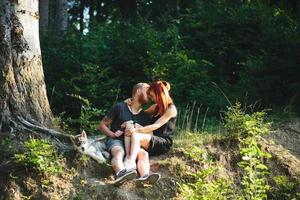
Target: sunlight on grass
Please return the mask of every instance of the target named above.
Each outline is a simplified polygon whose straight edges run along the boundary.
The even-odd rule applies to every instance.
[[[200,145],[204,144],[209,143],[215,140],[219,140],[225,138],[225,135],[220,133],[216,133],[198,132],[194,132],[182,131],[177,133],[174,139],[174,146],[177,147],[183,147],[195,145]]]

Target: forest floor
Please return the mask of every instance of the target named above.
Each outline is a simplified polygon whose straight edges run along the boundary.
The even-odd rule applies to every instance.
[[[74,152],[69,154],[64,158],[62,174],[58,175],[45,176],[20,164],[15,162],[13,155],[21,149],[22,141],[26,140],[30,136],[22,137],[15,137],[19,139],[7,141],[7,136],[1,136],[0,157],[0,200],[13,199],[128,199],[184,199],[180,189],[183,183],[189,183],[195,181],[191,174],[210,167],[211,166],[218,168],[217,172],[214,174],[213,179],[224,178],[230,178],[238,188],[242,172],[237,163],[238,163],[241,157],[238,147],[239,140],[229,139],[225,138],[219,135],[186,133],[182,133],[176,136],[174,148],[167,154],[151,158],[151,171],[161,173],[162,177],[160,181],[153,186],[146,185],[141,186],[132,181],[118,187],[113,186],[113,175],[111,167],[106,164],[100,165],[87,157]],[[286,194],[286,196],[295,194],[300,192],[300,163],[299,159],[300,129],[300,123],[299,119],[295,119],[288,123],[280,124],[275,127],[275,131],[267,137],[259,141],[261,148],[273,156],[265,162],[269,169],[269,173],[270,185],[275,184],[271,178],[277,176],[282,176],[287,177],[290,182],[297,183],[293,189],[293,194]],[[199,147],[200,151],[196,152],[201,159],[195,160],[189,150],[192,147]]]

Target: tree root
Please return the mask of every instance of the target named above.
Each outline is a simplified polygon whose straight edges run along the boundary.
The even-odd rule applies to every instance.
[[[67,139],[73,138],[75,137],[71,135],[67,135],[59,132],[53,129],[51,129],[37,125],[38,124],[34,124],[24,119],[23,117],[19,116],[17,117],[20,122],[25,126],[30,128],[33,129],[43,132],[45,132],[55,137]],[[34,122],[33,120],[30,121]]]
[[[48,137],[43,136],[44,138],[45,139],[49,141],[54,145],[58,147],[60,151],[65,152],[78,151],[76,152],[82,153],[76,144],[75,140],[79,137],[81,136],[79,135],[74,136],[72,135],[68,135],[60,132],[53,129],[47,128],[42,126],[37,122],[31,119],[25,119],[21,116],[17,116],[18,121],[10,120],[11,122],[10,134],[14,133],[17,131],[15,130],[26,131],[32,133],[35,135],[41,136],[40,132],[41,133],[42,133]],[[89,137],[93,142],[98,142],[106,138],[106,136],[93,136]],[[88,153],[83,153],[90,156],[96,160],[97,161],[93,155],[88,155],[90,154]]]
[[[75,137],[72,135],[68,135],[55,130],[40,126],[38,123],[31,119],[29,119],[25,120],[22,116],[17,116],[19,123],[12,121],[17,130],[25,130],[30,132],[36,135],[41,135],[35,131],[38,131],[52,137],[51,140],[48,136],[47,140],[49,140],[62,151],[64,152],[69,151],[73,151],[77,150],[74,147],[74,141],[73,141]]]

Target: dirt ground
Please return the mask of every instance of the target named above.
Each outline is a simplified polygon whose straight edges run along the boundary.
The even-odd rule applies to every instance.
[[[265,138],[273,140],[276,144],[277,144],[281,145],[291,153],[297,157],[299,160],[300,158],[300,118],[295,118],[290,121],[291,122],[285,123],[280,123],[275,125],[273,130],[271,134],[270,134]]]
[[[76,153],[66,156],[64,167],[64,171],[61,175],[46,177],[14,162],[13,155],[19,148],[10,148],[18,146],[19,142],[14,140],[9,146],[5,145],[5,136],[2,136],[0,144],[0,200],[14,199],[36,199],[40,200],[47,199],[124,199],[169,199],[180,198],[180,193],[178,184],[184,181],[189,181],[189,177],[186,172],[195,172],[205,167],[191,161],[184,153],[184,148],[175,145],[172,151],[167,154],[160,156],[151,158],[151,171],[162,173],[162,178],[155,186],[142,186],[138,185],[133,181],[126,183],[120,187],[116,187],[112,184],[114,179],[111,167],[107,164],[101,165],[91,159],[82,157],[82,155]],[[272,176],[284,175],[294,180],[300,180],[300,161],[296,158],[300,156],[300,123],[299,119],[295,119],[289,123],[276,125],[274,132],[260,142],[261,147],[272,155],[272,158],[266,162],[270,170]],[[238,182],[241,176],[241,172],[238,168],[237,164],[240,158],[237,140],[215,139],[207,143],[198,141],[196,145],[200,145],[213,160],[222,170],[215,176],[224,177],[233,177]]]

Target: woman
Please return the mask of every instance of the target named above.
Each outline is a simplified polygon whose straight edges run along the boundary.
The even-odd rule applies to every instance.
[[[137,168],[135,162],[138,153],[141,147],[147,151],[151,155],[157,155],[165,153],[169,151],[173,143],[172,138],[175,128],[176,118],[177,114],[177,110],[169,93],[170,88],[170,84],[165,81],[156,81],[150,85],[147,93],[149,98],[155,103],[145,111],[152,116],[152,120],[154,123],[150,125],[142,127],[137,124],[136,126],[131,126],[127,127],[127,131],[125,133],[125,148],[130,150],[130,155],[127,155],[124,163],[128,170]]]

